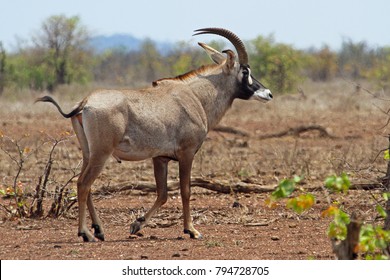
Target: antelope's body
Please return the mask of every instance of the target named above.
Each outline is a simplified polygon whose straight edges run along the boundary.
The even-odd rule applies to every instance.
[[[102,90],[92,93],[83,100],[68,114],[63,113],[59,105],[50,97],[46,96],[38,99],[40,101],[53,103],[64,117],[70,118],[81,147],[83,155],[83,166],[77,183],[78,189],[79,217],[79,236],[82,236],[84,241],[93,241],[95,237],[104,241],[103,227],[93,205],[90,189],[92,184],[100,173],[107,159],[112,155],[118,160],[134,161],[152,158],[153,160],[157,192],[157,198],[154,204],[144,217],[138,218],[130,227],[130,232],[134,234],[146,225],[157,209],[167,201],[167,177],[168,163],[171,159],[179,162],[180,187],[183,205],[184,231],[194,238],[200,238],[201,234],[193,226],[190,211],[190,175],[194,156],[201,146],[209,130],[216,126],[235,98],[248,99],[253,98],[267,101],[272,99],[271,92],[254,79],[250,74],[246,53],[242,43],[233,33],[224,29],[203,29],[200,33],[214,33],[228,38],[236,48],[239,54],[239,63],[235,62],[236,56],[231,50],[226,51],[226,57],[206,45],[201,46],[214,56],[215,65],[205,66],[175,78],[162,79],[153,83],[153,87],[137,90]],[[87,207],[90,213],[94,235],[89,230],[86,224],[86,211]]]

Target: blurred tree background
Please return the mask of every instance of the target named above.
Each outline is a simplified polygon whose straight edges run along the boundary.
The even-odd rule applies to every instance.
[[[167,52],[160,51],[154,41],[145,38],[138,50],[129,50],[123,47],[117,47],[101,52],[94,51],[90,44],[91,33],[78,16],[68,17],[61,15],[54,15],[45,20],[38,31],[32,35],[27,44],[19,44],[18,49],[8,54],[0,41],[0,94],[6,89],[26,89],[54,92],[59,86],[76,83],[115,87],[136,87],[150,85],[153,80],[182,74],[203,65],[212,63],[201,48],[192,43],[178,42]],[[379,89],[388,90],[390,83],[390,46],[371,48],[367,42],[354,42],[345,37],[340,49],[336,52],[326,45],[318,49],[299,50],[290,45],[275,42],[274,36],[259,36],[246,42],[253,74],[275,93],[296,92],[299,84],[306,79],[325,82],[341,77],[357,81],[362,80],[372,81]],[[207,43],[216,49],[221,51],[226,48],[226,39]]]
[[[93,80],[92,72],[93,64],[93,55],[92,50],[88,48],[89,32],[81,23],[79,17],[67,17],[60,15],[50,17],[42,23],[40,30],[33,35],[31,39],[31,43],[27,46],[19,46],[17,51],[6,56],[2,65],[5,65],[5,79],[4,84],[18,88],[29,88],[35,90],[47,90],[51,92],[55,90],[59,85],[76,83],[86,83]]]

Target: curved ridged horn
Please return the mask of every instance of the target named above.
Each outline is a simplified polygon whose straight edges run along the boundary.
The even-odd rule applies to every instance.
[[[198,32],[193,35],[193,36],[197,35],[206,34],[215,34],[224,37],[230,41],[236,49],[238,56],[240,65],[247,65],[248,63],[248,55],[246,51],[245,47],[242,41],[234,33],[226,29],[220,28],[201,28],[203,29],[198,29],[193,32]]]

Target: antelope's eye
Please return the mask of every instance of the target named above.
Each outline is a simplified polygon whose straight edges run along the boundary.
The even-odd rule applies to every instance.
[[[247,81],[250,86],[253,84],[253,81],[251,77],[251,72],[249,67],[244,67],[242,71],[243,72],[243,76],[248,79],[247,80]]]

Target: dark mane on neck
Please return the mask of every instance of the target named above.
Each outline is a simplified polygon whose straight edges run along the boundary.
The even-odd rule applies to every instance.
[[[195,70],[190,71],[184,74],[171,78],[164,78],[157,80],[152,83],[153,87],[155,87],[162,83],[167,82],[180,82],[185,83],[192,80],[197,77],[201,75],[202,76],[206,75],[219,67],[219,65],[205,65],[207,66],[202,66],[199,68]]]

